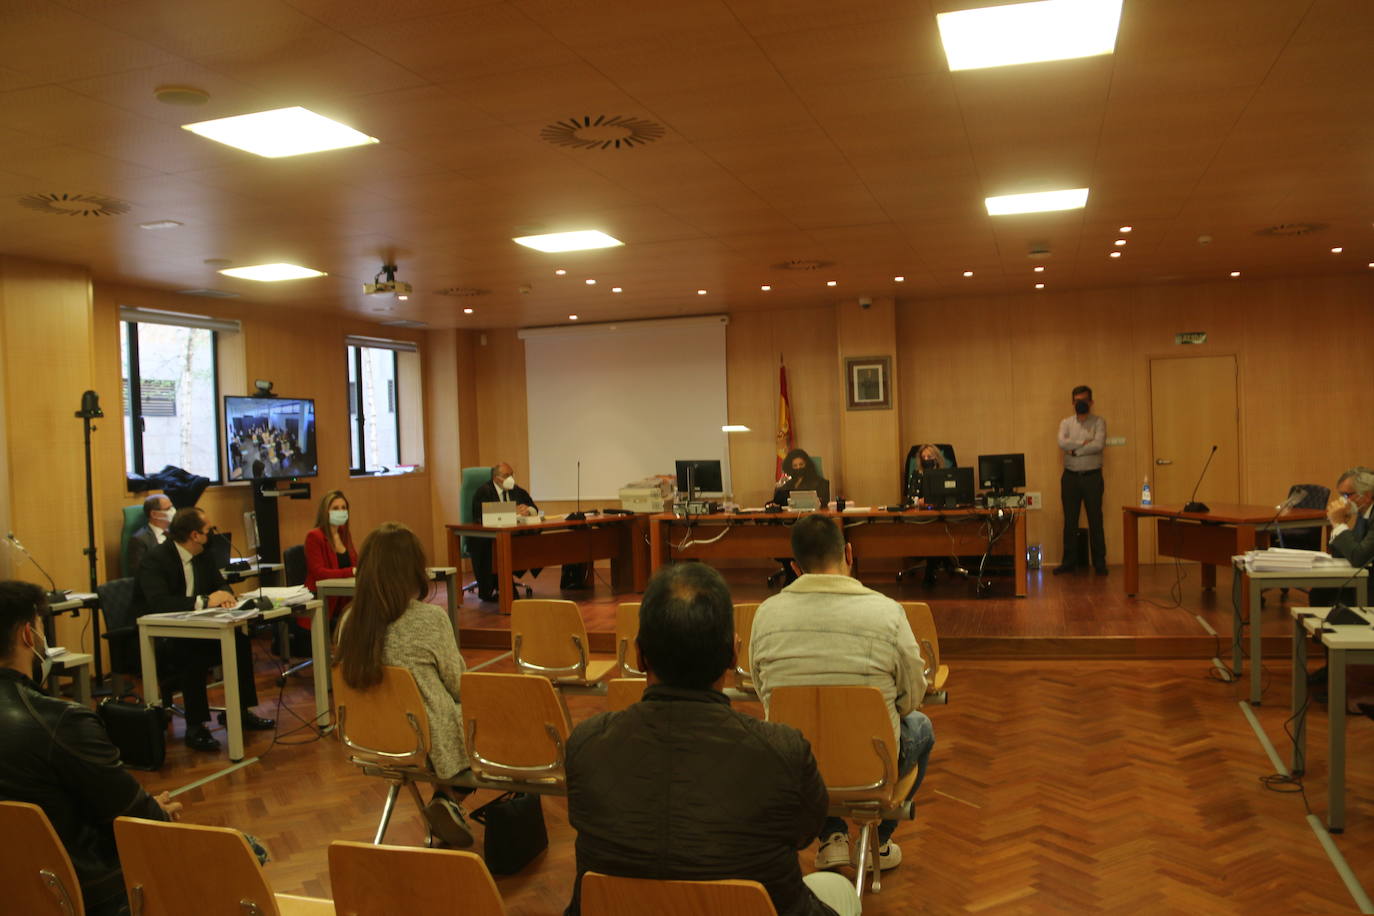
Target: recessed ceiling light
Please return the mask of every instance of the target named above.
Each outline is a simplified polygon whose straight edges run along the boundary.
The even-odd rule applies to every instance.
[[[567,273],[565,269],[555,269],[555,276],[563,276]]]
[[[1342,253],[1343,249],[1342,247],[1334,247],[1329,250],[1334,254],[1338,254]]]
[[[596,284],[597,280],[589,278],[584,281],[586,285],[592,286]]]
[[[894,276],[893,281],[899,283],[906,281],[904,276]]]
[[[1051,191],[989,197],[984,200],[988,215],[1007,215],[1075,209],[1084,207],[1089,193],[1089,188],[1078,188]]]
[[[703,289],[699,289],[696,291],[698,296],[699,295],[703,295],[701,296],[707,295],[707,290]]]
[[[771,291],[772,288],[771,285],[763,285],[760,287],[761,291]]]
[[[1033,269],[1034,272],[1041,273],[1045,272],[1045,266],[1035,266]]]
[[[966,278],[970,278],[974,276],[974,272],[970,270],[963,271],[962,276]]]
[[[1113,251],[1109,253],[1109,258],[1120,258],[1122,253],[1118,251]]]
[[[1229,275],[1232,278],[1237,278],[1241,276],[1240,271],[1231,271]]]
[[[1131,226],[1119,226],[1119,232],[1124,233],[1129,233],[1133,230]]]
[[[750,430],[749,426],[734,424],[728,424],[721,427],[722,432],[728,433],[741,432],[749,432]]]
[[[621,246],[622,242],[598,230],[580,230],[576,231],[517,237],[511,240],[522,246],[549,253],[596,249]]]
[[[164,220],[152,221],[139,224],[139,228],[151,230],[173,229],[184,225],[180,221],[170,220]]]
[[[1374,262],[1370,262],[1367,266],[1370,268],[1374,268]]]
[[[616,286],[618,287],[612,287],[611,290],[612,293],[619,293],[623,292],[622,287]]]
[[[462,314],[469,315],[473,314],[474,309],[470,307],[465,307]]]
[[[286,263],[271,263],[242,267],[221,269],[219,273],[226,276],[263,282],[272,282],[326,276],[324,272]]]
[[[937,22],[951,71],[1021,64],[1085,57],[1113,53],[1123,0],[1043,0],[1039,2],[1021,3],[937,14]]]
[[[1119,246],[1123,246],[1127,244],[1127,240],[1123,238],[1122,239],[1118,239],[1114,241],[1114,245]]]
[[[408,301],[409,296],[403,294],[396,297],[398,301]]]
[[[1034,286],[1035,289],[1041,289],[1045,288],[1045,284],[1043,283],[1036,283]]]
[[[291,107],[183,125],[185,129],[211,140],[268,158],[277,158],[378,143],[377,139],[366,135],[348,126],[301,107]]]
[[[575,321],[579,319],[579,316],[576,314],[570,314],[568,317],[569,320]]]
[[[833,280],[830,280],[826,282],[827,287],[835,287],[837,284],[837,282]]]

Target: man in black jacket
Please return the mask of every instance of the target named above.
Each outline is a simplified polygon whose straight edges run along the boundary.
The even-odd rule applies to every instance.
[[[128,570],[130,574],[136,574],[147,551],[155,548],[166,540],[167,530],[174,515],[174,510],[170,499],[161,493],[146,498],[143,507],[145,525],[131,536],[127,547]]]
[[[71,859],[79,881],[87,915],[106,916],[129,912],[112,826],[115,817],[130,816],[164,821],[176,819],[182,806],[166,794],[151,798],[120,764],[119,755],[96,714],[85,707],[43,694],[30,674],[46,651],[40,617],[46,610],[43,589],[27,582],[0,581],[0,736],[0,800],[31,802],[43,809]]]
[[[741,879],[762,882],[780,916],[856,916],[861,911],[854,887],[838,873],[817,872],[802,878],[797,852],[814,841],[827,813],[828,797],[807,740],[795,729],[735,712],[721,690],[725,676],[735,665],[733,607],[728,588],[718,572],[701,563],[666,566],[650,581],[641,605],[637,642],[639,666],[649,681],[642,701],[620,712],[598,714],[577,727],[567,741],[568,820],[576,830],[577,881],[567,914],[580,913],[580,876],[589,870],[622,877],[691,880]]]
[[[191,507],[178,510],[172,521],[166,541],[146,553],[136,575],[135,606],[141,614],[180,612],[219,607],[233,607],[237,601],[205,547],[214,531],[201,508]],[[219,643],[215,640],[166,638],[163,650],[179,683],[185,704],[186,744],[194,750],[217,752],[222,745],[208,731],[209,709],[206,682],[208,671],[222,661]],[[251,653],[251,641],[241,632],[236,635],[239,698],[244,711],[241,726],[246,730],[273,730],[276,721],[258,716],[250,709],[258,703]]]
[[[482,505],[488,502],[513,502],[518,516],[538,516],[538,508],[527,491],[516,484],[512,467],[502,461],[491,468],[491,480],[477,489],[472,497],[471,517],[480,524],[483,518]],[[467,542],[475,580],[478,586],[478,596],[483,601],[497,601],[497,583],[492,568],[492,541],[486,538],[468,537]],[[514,573],[517,577],[523,574],[522,570]]]

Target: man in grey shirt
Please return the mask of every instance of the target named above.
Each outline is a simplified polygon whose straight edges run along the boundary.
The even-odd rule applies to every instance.
[[[1058,446],[1064,454],[1064,468],[1061,478],[1061,495],[1064,518],[1062,563],[1053,570],[1056,575],[1074,571],[1080,559],[1077,554],[1076,535],[1081,506],[1085,509],[1089,528],[1092,563],[1098,575],[1107,575],[1105,538],[1102,511],[1104,481],[1102,473],[1103,453],[1106,442],[1106,424],[1104,419],[1092,413],[1093,397],[1091,387],[1080,385],[1071,390],[1075,413],[1061,421],[1058,432]]]

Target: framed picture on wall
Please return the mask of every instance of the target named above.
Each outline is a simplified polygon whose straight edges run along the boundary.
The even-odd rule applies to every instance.
[[[890,382],[891,366],[891,356],[875,356],[871,357],[849,357],[845,359],[847,399],[847,408],[851,410],[870,409],[891,409],[892,405]]]

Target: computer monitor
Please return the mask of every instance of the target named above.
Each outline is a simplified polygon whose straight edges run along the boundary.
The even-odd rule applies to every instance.
[[[315,408],[313,399],[240,397],[226,396],[224,402],[226,464],[229,480],[284,480],[318,475],[316,446]]]
[[[723,495],[721,460],[676,460],[677,491],[684,494],[689,492],[688,468],[691,470],[690,488],[699,494],[714,495]]]
[[[978,456],[978,476],[980,489],[1005,492],[1026,486],[1024,454],[1017,454],[982,455]]]
[[[973,469],[966,467],[955,468],[933,469],[925,471],[921,478],[921,497],[926,505],[938,508],[954,508],[973,504],[974,490]]]

